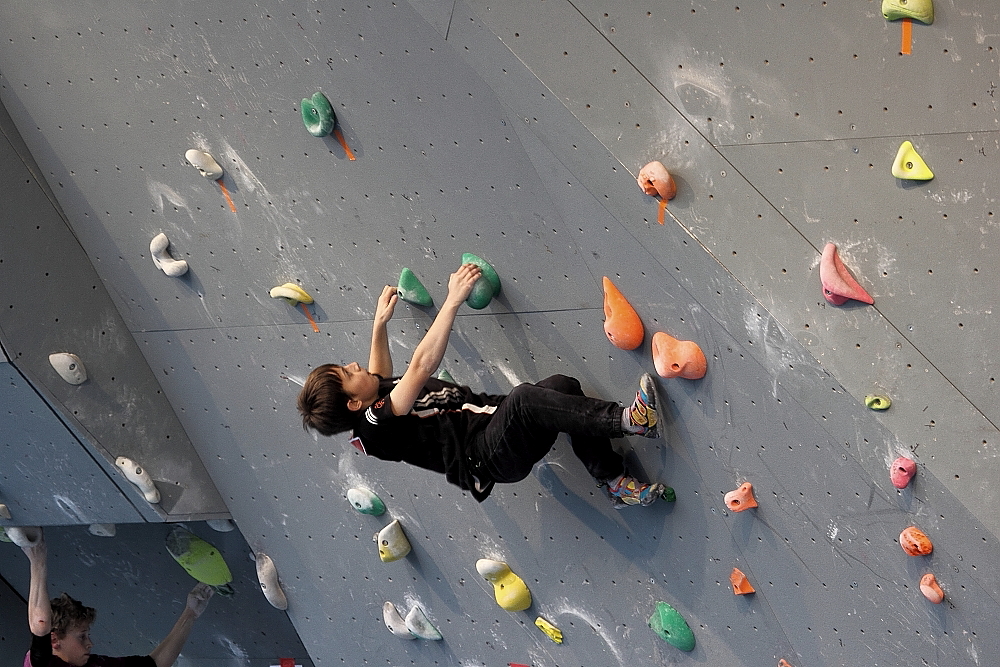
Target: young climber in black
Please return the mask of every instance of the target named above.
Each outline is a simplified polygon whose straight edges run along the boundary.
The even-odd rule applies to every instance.
[[[480,502],[488,496],[495,483],[514,483],[527,477],[534,465],[548,453],[560,432],[569,434],[574,452],[591,475],[604,486],[616,507],[653,503],[666,489],[661,483],[648,484],[628,475],[621,456],[611,447],[610,439],[628,434],[658,438],[654,384],[649,374],[643,375],[635,400],[629,407],[585,396],[577,379],[558,374],[534,384],[520,384],[507,395],[476,394],[469,388],[432,377],[444,355],[457,311],[480,276],[480,268],[467,263],[450,276],[447,299],[417,348],[403,377],[394,378],[386,328],[398,298],[395,287],[387,286],[379,297],[374,319],[368,369],[355,362],[347,365],[324,364],[311,371],[297,400],[304,426],[327,436],[353,429],[352,443],[365,454],[392,461],[401,461],[445,474],[448,481],[468,491]]]

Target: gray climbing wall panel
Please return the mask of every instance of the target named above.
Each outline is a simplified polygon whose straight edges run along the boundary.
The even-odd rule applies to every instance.
[[[913,26],[913,55],[899,56],[899,25],[882,20],[876,3],[780,3],[759,8],[720,3],[421,2],[339,6],[274,0],[244,11],[224,5],[68,4],[55,12],[5,7],[0,37],[0,95],[250,546],[274,557],[290,600],[289,615],[316,665],[355,662],[568,665],[705,662],[715,664],[975,664],[997,653],[996,420],[992,379],[998,350],[989,337],[996,283],[989,265],[996,189],[997,116],[994,101],[996,11],[982,2],[963,10],[940,7],[934,26]],[[678,503],[616,513],[562,442],[524,483],[503,488],[482,506],[433,474],[362,457],[341,438],[313,438],[299,429],[293,405],[298,382],[317,363],[366,359],[373,301],[404,265],[413,269],[439,300],[462,251],[493,261],[505,282],[502,296],[483,312],[462,311],[444,366],[460,381],[491,392],[558,372],[576,375],[592,394],[627,400],[639,373],[650,369],[648,334],[658,329],[700,342],[710,362],[702,381],[663,380],[669,431],[664,442],[624,441],[632,467],[675,485]],[[403,563],[379,563],[369,537],[389,520],[356,514],[343,497],[353,485],[374,489],[403,523],[415,550]],[[828,308],[819,293],[818,254],[826,240],[836,240],[877,306]],[[647,342],[636,352],[617,351],[603,337],[600,283],[606,274],[629,296],[647,327]],[[473,564],[482,556],[507,560],[533,591],[534,608],[514,615],[498,609]],[[349,161],[336,140],[310,137],[299,122],[298,101],[317,89],[330,95],[357,161]],[[403,609],[419,603],[446,636],[442,644],[398,640],[382,627],[381,604],[388,599]],[[699,644],[689,657],[655,638],[644,626],[656,600],[668,600],[688,618]],[[681,186],[664,227],[656,224],[656,202],[639,191],[632,176],[651,159],[663,159]],[[401,305],[390,327],[391,347],[400,369],[435,312]],[[887,175],[896,146],[911,138],[938,176],[926,185],[904,185]],[[193,269],[182,279],[169,279],[151,265],[147,242],[161,230]],[[296,280],[316,298],[317,334],[301,312],[266,298],[270,286]],[[203,179],[181,157],[191,146],[211,151],[224,167],[234,213],[219,186]],[[895,536],[912,522],[931,534],[936,552],[920,560],[902,554]],[[914,486],[898,493],[888,482],[888,463],[906,452],[921,464]],[[746,479],[754,483],[760,508],[729,515],[721,495]],[[949,599],[933,607],[915,589],[922,573],[935,571]],[[734,565],[748,574],[758,593],[737,599],[727,586]],[[860,401],[873,388],[893,395],[893,410],[876,416]],[[557,647],[531,625],[538,613],[562,627],[567,642]]]

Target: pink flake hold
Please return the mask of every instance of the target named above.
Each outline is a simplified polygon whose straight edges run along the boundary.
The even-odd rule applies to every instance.
[[[840,259],[835,244],[827,243],[823,251],[820,266],[820,274],[824,296],[828,302],[834,305],[841,305],[851,298],[868,304],[874,304],[873,299],[853,277]]]

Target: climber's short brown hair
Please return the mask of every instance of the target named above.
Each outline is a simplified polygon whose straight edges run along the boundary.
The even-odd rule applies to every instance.
[[[314,369],[307,378],[298,396],[297,405],[302,418],[304,430],[312,429],[323,435],[328,436],[353,429],[359,413],[349,410],[348,405],[349,398],[343,389],[340,375],[330,371],[341,367],[335,364],[324,364]]]

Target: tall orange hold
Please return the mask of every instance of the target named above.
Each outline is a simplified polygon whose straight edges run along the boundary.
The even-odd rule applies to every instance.
[[[632,350],[636,348],[642,343],[644,336],[644,328],[638,315],[629,302],[607,276],[603,277],[604,299],[603,305],[606,319],[604,325],[604,329],[609,340],[617,347],[624,350]]]
[[[739,569],[734,567],[730,576],[730,581],[735,595],[744,595],[752,593],[755,593],[755,590],[744,573]]]

